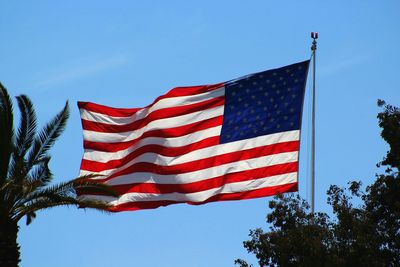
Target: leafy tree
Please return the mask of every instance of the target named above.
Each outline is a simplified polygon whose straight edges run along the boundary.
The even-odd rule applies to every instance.
[[[341,188],[335,185],[329,186],[327,202],[333,209],[334,218],[330,218],[326,213],[310,213],[310,208],[306,201],[293,193],[286,196],[279,195],[269,202],[269,207],[272,211],[267,216],[267,221],[270,225],[269,231],[265,232],[260,228],[250,231],[250,240],[244,242],[244,246],[248,252],[255,254],[260,266],[399,266],[400,262],[400,134],[400,110],[379,99],[378,104],[384,110],[378,114],[379,125],[382,129],[381,136],[389,144],[390,148],[385,158],[377,165],[386,167],[385,173],[376,175],[376,182],[366,187],[365,193],[361,190],[362,186],[361,182],[350,182],[348,188]],[[234,262],[241,267],[251,267],[245,260],[238,259]],[[357,198],[361,204],[355,206],[352,198]]]
[[[37,122],[34,108],[32,103],[26,95],[21,95],[16,98],[21,115],[18,130],[14,129],[12,101],[5,87],[0,82],[0,267],[17,266],[20,261],[19,245],[17,243],[18,221],[26,216],[26,223],[30,224],[35,217],[37,211],[63,205],[72,205],[84,208],[92,208],[104,211],[108,207],[106,203],[98,201],[77,198],[76,190],[94,190],[104,194],[113,195],[113,191],[106,186],[87,179],[88,177],[81,177],[65,182],[54,185],[49,185],[53,178],[49,165],[51,157],[48,152],[65,127],[69,116],[68,101],[64,108],[37,134]]]

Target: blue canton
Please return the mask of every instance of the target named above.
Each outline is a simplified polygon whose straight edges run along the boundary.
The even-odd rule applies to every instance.
[[[308,71],[309,61],[306,61],[280,68],[249,75],[239,79],[225,83],[225,96],[224,119],[221,131],[220,139],[220,143],[226,143],[274,133],[300,129],[305,85]]]

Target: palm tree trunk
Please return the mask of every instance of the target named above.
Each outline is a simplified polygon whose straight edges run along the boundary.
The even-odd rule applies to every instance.
[[[0,266],[9,267],[17,267],[20,261],[20,248],[17,242],[18,227],[17,223],[6,216],[1,216],[0,219]]]

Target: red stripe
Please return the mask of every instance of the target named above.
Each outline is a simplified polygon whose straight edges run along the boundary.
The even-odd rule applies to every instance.
[[[155,130],[146,132],[141,136],[133,140],[122,142],[109,143],[95,142],[84,140],[84,149],[90,149],[99,151],[110,152],[114,152],[126,149],[132,146],[144,138],[149,137],[157,137],[170,138],[182,136],[186,135],[213,127],[222,125],[223,120],[223,116],[217,116],[219,117],[212,118],[182,126],[159,130]]]
[[[204,110],[206,113],[206,110],[220,106],[224,105],[224,98],[223,96],[196,103],[187,105],[168,108],[160,109],[150,113],[145,118],[137,120],[131,123],[127,124],[120,125],[114,124],[110,124],[98,122],[82,119],[82,125],[84,130],[87,130],[99,132],[115,133],[133,131],[144,127],[151,122],[156,120],[175,117],[192,113]]]
[[[129,117],[136,113],[137,111],[143,109],[141,108],[115,108],[89,102],[85,102],[79,101],[78,104],[79,109],[83,109],[92,112],[100,113],[106,115],[117,117]]]
[[[136,172],[146,172],[164,175],[186,173],[196,171],[214,166],[218,166],[229,163],[253,158],[263,156],[287,152],[297,151],[299,147],[299,141],[292,141],[290,142],[286,142],[243,150],[233,152],[193,161],[185,163],[168,166],[161,166],[153,163],[141,162],[133,164],[127,168],[113,174],[104,179],[98,180],[99,181],[106,181],[119,176],[130,174]]]
[[[214,136],[185,146],[170,148],[172,147],[166,147],[159,145],[146,145],[135,150],[123,158],[109,161],[105,162],[99,162],[86,159],[82,159],[81,169],[94,172],[99,172],[110,169],[114,169],[122,166],[126,164],[135,158],[145,153],[150,152],[165,156],[174,157],[193,151],[204,148],[217,145],[219,144],[219,136]]]
[[[127,193],[150,193],[157,194],[180,193],[186,194],[198,192],[221,187],[225,184],[247,181],[289,173],[297,172],[298,162],[290,162],[292,163],[279,164],[271,166],[231,173],[212,178],[190,183],[178,184],[166,184],[144,183],[136,183],[121,185],[116,185],[112,186],[115,191],[119,196]],[[87,192],[80,192],[81,195],[87,195],[91,193]]]
[[[224,86],[224,83],[217,83],[219,84],[205,85],[195,86],[179,87],[175,87],[165,94],[157,98],[153,103],[154,103],[160,100],[160,99],[172,97],[188,96],[198,94],[209,92],[220,88]]]
[[[155,201],[133,202],[125,203],[115,206],[111,207],[109,210],[113,212],[126,211],[130,210],[132,211],[137,210],[148,209],[152,209],[173,204],[185,203],[195,205],[199,205],[211,202],[221,201],[240,200],[257,198],[270,196],[283,193],[290,192],[294,192],[298,190],[298,182],[281,185],[253,190],[235,193],[221,194],[213,196],[205,201],[201,202],[190,202],[168,201]]]
[[[131,117],[134,113],[143,108],[118,108],[110,107],[89,102],[78,102],[78,107],[86,110],[111,116],[118,117]],[[186,87],[177,87],[171,90],[167,93],[159,97],[151,104],[148,107],[153,105],[160,100],[166,98],[184,96],[188,96],[208,92],[215,90],[224,86],[223,82],[218,84],[209,85]]]

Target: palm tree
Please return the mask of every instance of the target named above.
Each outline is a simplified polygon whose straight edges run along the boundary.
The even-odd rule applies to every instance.
[[[20,123],[18,129],[14,130],[13,119],[13,108],[11,99],[5,87],[0,82],[0,266],[17,266],[20,261],[19,246],[17,242],[18,226],[18,221],[24,217],[26,218],[26,223],[30,224],[35,217],[37,211],[63,205],[72,205],[84,208],[93,208],[106,212],[108,205],[103,202],[77,198],[77,190],[94,190],[104,194],[113,195],[112,190],[106,186],[95,182],[87,177],[79,177],[73,180],[54,185],[49,185],[53,177],[48,165],[51,158],[48,152],[65,127],[69,114],[68,101],[60,112],[38,133],[36,115],[31,101],[25,94],[16,97],[20,113]]]

